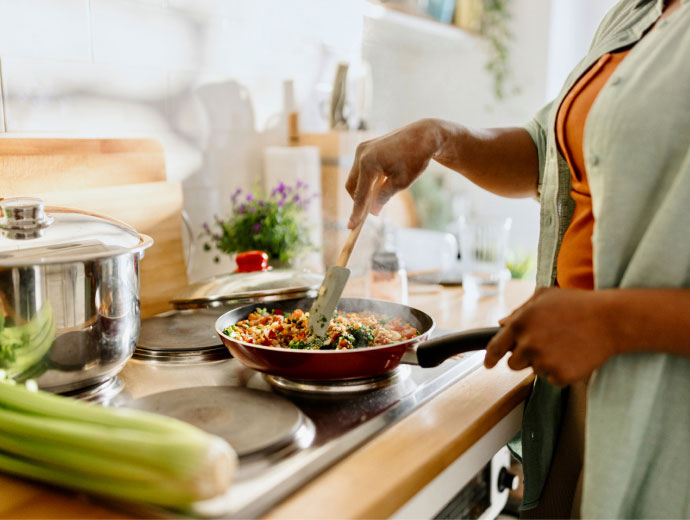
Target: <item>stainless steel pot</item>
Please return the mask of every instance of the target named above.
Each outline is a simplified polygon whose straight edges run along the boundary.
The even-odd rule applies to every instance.
[[[153,244],[153,240],[118,221],[106,217],[64,208],[46,207],[39,198],[13,198],[1,201],[0,232],[0,368],[17,380],[35,379],[41,388],[57,392],[69,392],[97,384],[108,379],[120,371],[133,354],[140,326],[139,265],[144,250]]]

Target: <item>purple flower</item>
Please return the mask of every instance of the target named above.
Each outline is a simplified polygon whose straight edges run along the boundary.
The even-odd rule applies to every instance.
[[[210,228],[208,224],[209,223],[204,222],[202,226],[204,231],[208,233],[210,232]]]
[[[236,212],[239,214],[244,214],[246,211],[246,206],[243,204],[236,209]]]
[[[253,195],[252,194],[248,194],[246,198],[246,199],[248,202],[252,202],[254,199]]]
[[[283,193],[286,189],[286,188],[285,184],[281,181],[276,189],[278,192]]]
[[[241,194],[242,190],[238,188],[231,197],[231,200],[234,206],[237,202],[237,199],[240,194]]]
[[[259,200],[261,201],[258,201],[258,206],[260,207],[264,207],[265,203],[263,200]]]
[[[295,194],[292,199],[294,203],[295,202],[299,202],[300,200],[299,194]]]
[[[298,180],[296,184],[296,188],[298,189],[302,187],[303,186],[307,187],[302,182],[303,181]]]
[[[249,210],[250,213],[254,213],[256,212],[256,208],[253,206],[249,206],[248,210]]]
[[[219,233],[215,233],[214,232],[213,237],[215,240],[220,240],[221,236]]]
[[[252,231],[256,232],[260,231],[261,227],[261,224],[258,222],[251,227]]]
[[[279,200],[277,204],[280,208],[281,207],[284,205],[284,198],[280,200]]]

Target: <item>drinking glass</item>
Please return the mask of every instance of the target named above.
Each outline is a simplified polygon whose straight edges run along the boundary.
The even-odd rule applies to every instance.
[[[460,218],[460,251],[463,270],[462,284],[467,295],[480,297],[501,294],[506,280],[510,279],[510,273],[506,266],[506,258],[507,246],[512,219],[507,217],[474,216]]]

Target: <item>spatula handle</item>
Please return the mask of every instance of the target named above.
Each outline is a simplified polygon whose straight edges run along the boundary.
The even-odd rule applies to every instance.
[[[375,181],[373,186],[368,195],[364,213],[360,221],[355,228],[352,229],[343,247],[335,265],[342,267],[346,267],[355,245],[361,231],[368,215],[369,215],[374,200],[386,177],[382,173]]]

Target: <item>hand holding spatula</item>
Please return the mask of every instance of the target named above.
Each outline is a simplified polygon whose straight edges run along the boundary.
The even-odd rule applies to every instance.
[[[375,181],[373,186],[369,193],[364,213],[359,223],[351,231],[339,256],[335,265],[329,267],[315,299],[309,311],[309,321],[312,332],[315,336],[323,336],[328,328],[331,319],[339,301],[350,274],[347,264],[359,235],[369,213],[374,200],[386,178],[381,174]]]

